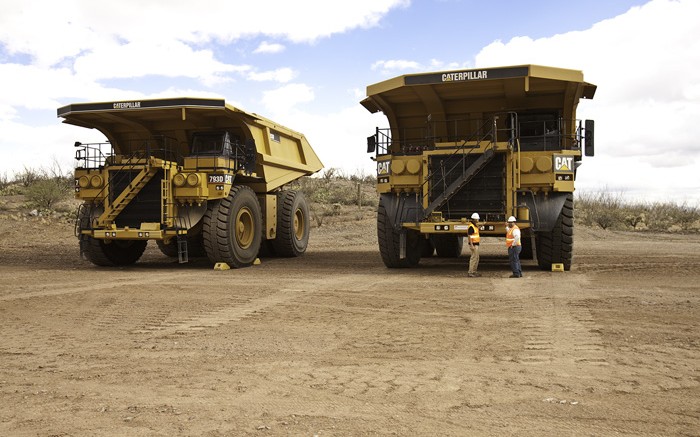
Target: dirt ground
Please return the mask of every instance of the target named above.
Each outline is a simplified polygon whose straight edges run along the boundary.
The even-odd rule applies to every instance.
[[[413,270],[388,270],[382,265],[376,244],[374,218],[368,213],[345,224],[327,223],[313,230],[309,251],[299,259],[264,259],[261,265],[241,270],[215,271],[203,260],[180,265],[165,257],[151,244],[139,264],[128,268],[98,268],[80,260],[70,224],[51,225],[41,218],[0,219],[0,436],[191,436],[544,435],[700,435],[700,236],[610,232],[576,228],[575,267],[567,273],[538,271],[532,262],[524,262],[525,279],[510,279],[503,241],[488,239],[484,242],[480,278],[466,278],[467,254],[458,259],[429,259]]]

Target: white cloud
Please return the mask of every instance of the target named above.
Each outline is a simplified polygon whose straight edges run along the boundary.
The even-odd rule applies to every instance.
[[[424,68],[421,64],[415,61],[403,60],[379,60],[372,64],[371,69],[374,70],[380,70],[383,75],[395,74],[399,74],[407,72],[413,72],[423,70]]]
[[[0,63],[0,106],[9,105],[11,109],[3,109],[0,114],[4,118],[11,116],[15,107],[54,109],[59,101],[76,98],[101,99],[118,99],[129,91],[108,88],[101,82],[106,80],[160,77],[194,79],[209,87],[243,78],[255,81],[275,81],[285,83],[294,79],[296,73],[287,67],[258,73],[251,65],[233,65],[220,60],[219,54],[209,49],[213,40],[225,45],[237,39],[267,36],[297,42],[309,42],[357,28],[375,26],[384,15],[394,8],[407,5],[407,0],[360,0],[350,3],[318,2],[314,0],[285,1],[281,0],[263,0],[245,3],[222,0],[208,0],[205,7],[201,4],[183,0],[164,2],[146,2],[135,0],[96,4],[88,0],[34,0],[30,2],[16,2],[2,0],[0,19],[0,50],[16,63]],[[284,48],[281,44],[262,43],[257,51],[272,52]],[[28,55],[30,62],[23,62]]]
[[[285,46],[281,44],[275,43],[270,43],[264,40],[252,53],[259,54],[272,54],[279,53],[285,50]]]
[[[120,78],[131,78],[149,75],[155,75],[167,77],[186,77],[200,79],[203,83],[210,84],[226,80],[227,73],[240,73],[248,71],[252,67],[245,65],[238,66],[226,64],[216,60],[211,50],[195,50],[187,44],[174,40],[165,42],[164,41],[132,42],[124,44],[110,44],[103,47],[98,51],[87,53],[79,57],[74,64],[76,75],[94,80]]]
[[[272,114],[273,118],[275,114],[283,114],[289,111],[298,104],[313,101],[315,97],[313,88],[305,84],[295,83],[283,86],[274,90],[270,90],[263,93],[262,104],[266,107],[269,114]]]
[[[388,75],[405,74],[430,70],[445,70],[452,69],[467,68],[470,66],[468,63],[446,62],[436,59],[431,59],[427,65],[421,63],[416,61],[404,60],[380,60],[373,63],[371,67],[372,70],[378,70],[384,75]]]
[[[285,67],[274,70],[262,72],[250,72],[246,75],[248,79],[254,81],[273,81],[277,82],[284,83],[288,82],[294,79],[298,75],[295,71],[290,68]]]
[[[603,21],[584,31],[572,32],[534,40],[527,37],[514,38],[506,43],[497,41],[482,49],[475,59],[478,67],[525,64],[539,64],[583,70],[586,80],[599,86],[594,100],[580,102],[577,117],[596,119],[596,158],[585,160],[580,175],[580,187],[602,186],[627,187],[627,191],[637,192],[639,187],[649,188],[653,192],[663,192],[681,196],[690,189],[698,193],[700,168],[700,122],[700,68],[700,28],[694,18],[700,16],[700,2],[693,0],[653,0],[643,6],[633,8],[623,15]]]
[[[384,15],[394,8],[408,5],[408,0],[356,0],[352,2],[321,2],[314,0],[261,0],[254,2],[234,2],[227,0],[209,0],[205,3],[180,0],[164,2],[145,2],[141,0],[126,0],[96,3],[89,0],[67,0],[59,2],[51,0],[34,0],[30,2],[3,1],[0,17],[0,42],[4,43],[10,53],[23,53],[31,55],[37,64],[45,67],[54,65],[63,59],[77,56],[87,51],[99,52],[107,44],[135,43],[157,45],[156,42],[179,41],[189,45],[216,41],[227,43],[241,38],[265,35],[289,40],[293,42],[310,42],[354,29],[376,26]]]

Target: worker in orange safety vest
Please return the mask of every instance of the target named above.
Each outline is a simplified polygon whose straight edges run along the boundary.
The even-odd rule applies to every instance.
[[[477,271],[479,260],[479,247],[480,241],[479,228],[477,223],[480,218],[479,213],[473,213],[469,225],[467,233],[468,233],[468,242],[471,253],[469,263],[468,277],[480,277],[481,275]]]
[[[509,278],[522,278],[522,272],[519,256],[522,248],[521,243],[521,234],[520,230],[516,224],[516,218],[512,216],[508,218],[506,230],[506,242],[512,274]]]

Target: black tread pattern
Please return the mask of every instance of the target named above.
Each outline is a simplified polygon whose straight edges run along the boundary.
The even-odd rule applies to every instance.
[[[533,252],[532,233],[523,231],[521,235],[521,248],[520,259],[525,260],[532,260],[534,256]]]
[[[421,258],[427,258],[432,257],[435,252],[435,248],[431,239],[429,238],[422,238],[420,239],[421,249]]]
[[[554,227],[551,232],[538,232],[536,237],[538,264],[543,270],[549,270],[552,263],[562,263],[566,271],[570,270],[572,262],[573,248],[573,234],[574,214],[573,193],[567,195],[566,200]]]
[[[207,257],[204,247],[202,233],[200,233],[193,235],[187,235],[187,239],[188,257]],[[157,240],[157,245],[161,252],[165,255],[172,258],[178,258],[178,245],[176,238],[172,238],[169,244],[165,244],[163,240]]]
[[[284,257],[297,257],[303,254],[307,250],[310,229],[309,214],[309,209],[305,198],[301,192],[291,190],[279,192],[277,199],[277,226],[276,237],[271,243],[274,252],[277,256]],[[303,217],[304,234],[301,239],[297,239],[294,227],[294,218],[297,210],[301,210]]]
[[[236,268],[252,265],[259,251],[262,234],[262,223],[260,207],[254,191],[246,186],[240,185],[232,188],[227,197],[218,201],[210,202],[203,218],[203,227],[202,232],[204,249],[211,263],[224,262]],[[253,242],[250,248],[244,249],[237,245],[235,234],[235,223],[237,211],[244,207],[248,207],[253,215],[255,232]]]
[[[144,252],[147,245],[147,240],[117,240],[109,242],[99,239],[95,239],[91,237],[84,237],[80,242],[82,252],[89,261],[96,265],[108,267],[132,265],[141,257]]]
[[[456,258],[460,256],[463,248],[463,238],[461,235],[447,234],[445,235],[433,235],[431,239],[436,250],[438,257],[447,258]]]
[[[390,268],[407,268],[417,266],[420,260],[422,247],[420,234],[414,231],[406,230],[406,257],[400,260],[400,233],[394,230],[387,215],[386,207],[382,204],[384,199],[380,198],[377,216],[377,228],[378,242],[381,256],[385,265]]]

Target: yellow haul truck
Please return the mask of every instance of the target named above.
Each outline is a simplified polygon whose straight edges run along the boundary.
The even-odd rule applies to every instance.
[[[583,155],[594,156],[594,121],[576,121],[576,109],[580,99],[592,99],[597,86],[585,82],[580,71],[532,65],[517,66],[403,75],[367,87],[367,96],[361,103],[370,113],[383,112],[389,121],[389,129],[378,128],[367,140],[368,153],[376,153],[377,173],[377,188],[380,198],[377,223],[379,247],[383,261],[389,267],[411,267],[417,265],[422,256],[459,256],[468,227],[467,220],[475,211],[481,216],[480,235],[503,237],[507,218],[515,215],[523,232],[522,258],[531,259],[536,256],[539,266],[545,270],[560,262],[567,271],[571,267],[573,243],[573,195],[576,173]]]
[[[304,136],[255,114],[246,112],[225,103],[223,99],[175,98],[168,99],[72,104],[58,109],[58,116],[64,118],[64,123],[100,130],[108,142],[85,144],[76,141],[75,196],[85,202],[79,208],[76,230],[82,256],[99,266],[131,265],[141,257],[149,240],[155,240],[163,253],[185,263],[190,256],[207,256],[211,262],[224,262],[233,267],[244,267],[252,264],[260,252],[271,252],[280,256],[299,256],[307,249],[310,225],[308,204],[300,192],[282,190],[285,184],[320,170],[323,166]]]

